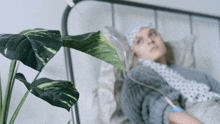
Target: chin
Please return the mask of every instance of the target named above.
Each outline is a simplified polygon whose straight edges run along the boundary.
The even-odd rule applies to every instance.
[[[154,55],[152,60],[156,62],[161,62],[161,57],[162,59],[165,55],[165,53],[161,52],[159,52]]]

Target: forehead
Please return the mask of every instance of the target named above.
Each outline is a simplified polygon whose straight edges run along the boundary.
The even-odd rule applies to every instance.
[[[138,34],[145,33],[147,33],[151,31],[152,29],[153,28],[145,27],[143,28],[141,28]]]

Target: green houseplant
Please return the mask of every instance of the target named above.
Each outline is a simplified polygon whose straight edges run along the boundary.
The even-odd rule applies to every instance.
[[[126,72],[126,70],[113,46],[105,37],[100,31],[88,33],[80,35],[72,36],[66,36],[62,37],[60,31],[56,30],[34,29],[32,30],[25,30],[17,34],[0,34],[0,53],[7,58],[11,60],[9,75],[5,95],[3,101],[1,82],[1,77],[0,80],[0,124],[6,124],[8,116],[9,106],[14,83],[16,79],[22,82],[26,86],[28,90],[25,94],[14,113],[10,120],[9,124],[13,124],[17,116],[19,111],[25,100],[29,92],[51,104],[51,105],[63,108],[69,111],[72,106],[76,103],[79,97],[79,92],[74,88],[73,82],[61,80],[55,80],[47,78],[37,78],[43,68],[50,60],[60,49],[62,46],[75,49],[107,62],[115,66],[121,70]],[[33,81],[34,82],[28,82],[25,77],[22,73],[17,73],[18,65],[16,69],[17,60],[21,62],[25,65],[33,69],[38,71],[38,73]]]

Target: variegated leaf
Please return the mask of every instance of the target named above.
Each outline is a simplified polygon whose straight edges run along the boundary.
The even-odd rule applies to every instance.
[[[118,68],[123,71],[126,71],[126,69],[124,65],[122,63],[115,49],[111,43],[100,31],[94,33],[94,32],[81,35],[73,36],[69,36],[63,37],[63,46],[73,48],[80,51],[88,54],[92,56],[102,60],[115,66]]]
[[[0,34],[0,53],[9,59],[14,60],[19,60],[24,64],[38,71],[42,71],[41,70],[47,63],[57,52],[61,47],[63,43],[62,43],[60,31],[54,30],[53,30],[33,29],[35,30],[27,30],[23,31],[19,34]]]
[[[31,83],[28,83],[26,80],[24,75],[20,73],[17,73],[15,77],[17,79],[24,83],[27,88],[31,93],[40,98],[46,101],[52,105],[55,106],[59,107],[64,108],[69,111],[72,106],[78,101],[79,95],[78,91],[75,88],[73,84],[73,82],[57,80],[53,80],[46,78],[41,78]]]

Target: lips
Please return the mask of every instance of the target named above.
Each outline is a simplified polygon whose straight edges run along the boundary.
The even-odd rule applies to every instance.
[[[150,51],[151,52],[160,47],[156,46],[155,46],[151,48]]]

